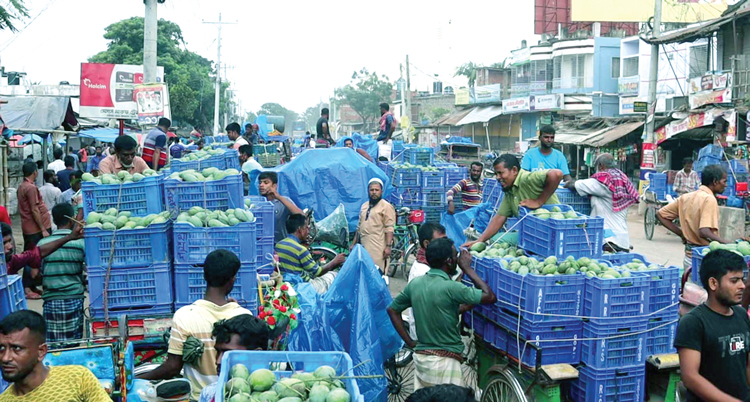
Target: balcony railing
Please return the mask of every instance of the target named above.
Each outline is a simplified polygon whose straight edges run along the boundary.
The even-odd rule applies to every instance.
[[[577,89],[592,88],[594,80],[592,76],[588,76],[584,77],[573,77],[553,78],[553,89]]]

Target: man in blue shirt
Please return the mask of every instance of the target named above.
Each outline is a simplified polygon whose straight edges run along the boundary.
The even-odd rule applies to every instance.
[[[545,125],[540,128],[539,137],[540,143],[539,147],[529,149],[525,154],[522,160],[521,168],[531,172],[541,170],[558,169],[563,172],[563,181],[567,182],[572,179],[566,159],[562,152],[553,148],[554,144],[555,130],[551,125]]]
[[[87,164],[86,171],[93,174],[94,176],[98,176],[99,164],[105,157],[102,153],[102,146],[100,145],[95,147],[95,154],[90,156]]]

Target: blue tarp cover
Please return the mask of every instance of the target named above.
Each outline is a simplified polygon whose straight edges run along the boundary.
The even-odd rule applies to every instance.
[[[352,251],[332,285],[324,295],[318,295],[309,284],[303,283],[296,286],[301,309],[299,326],[290,334],[288,346],[289,350],[302,351],[346,351],[351,357],[355,368],[352,376],[384,375],[384,362],[398,352],[404,344],[392,325],[386,311],[392,300],[389,290],[366,250],[359,244]],[[385,402],[387,398],[387,380],[383,377],[372,379],[356,379],[365,401]]]
[[[364,149],[373,160],[377,160],[379,149],[376,141],[369,135],[364,135],[355,132],[349,137],[344,137],[340,139],[335,145],[335,147],[344,147],[344,143],[346,139],[353,139],[354,147]]]
[[[92,138],[98,141],[105,143],[113,143],[119,135],[119,129],[115,128],[94,128],[82,130],[78,134],[79,137]],[[129,135],[136,134],[130,130],[125,130],[124,133]]]
[[[307,149],[289,163],[262,171],[276,171],[278,175],[278,189],[280,194],[289,197],[300,209],[313,208],[316,220],[321,220],[333,213],[340,203],[344,205],[350,232],[356,231],[361,207],[369,198],[367,184],[371,178],[376,177],[384,181],[385,189],[389,188],[390,182],[385,173],[373,163],[367,160],[357,153],[345,148],[329,148],[327,149]],[[257,178],[261,171],[254,171],[251,177],[250,195],[258,195]]]

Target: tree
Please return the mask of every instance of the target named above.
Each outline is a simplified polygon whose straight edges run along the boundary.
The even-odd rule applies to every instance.
[[[158,23],[157,50],[157,65],[164,67],[165,80],[169,87],[170,102],[172,119],[183,124],[200,127],[205,130],[212,126],[213,119],[216,72],[212,61],[187,50],[180,27],[172,22],[160,19]],[[106,28],[104,37],[110,41],[105,50],[89,58],[89,62],[100,63],[125,64],[141,65],[143,61],[144,18],[140,17],[133,17],[112,24]],[[226,100],[221,104],[220,116],[224,115],[225,110],[232,110],[233,106],[226,92],[229,87],[229,82],[222,82],[220,90],[221,99]]]
[[[470,88],[473,88],[476,80],[476,70],[479,66],[472,62],[468,62],[463,64],[457,68],[454,77],[461,76],[465,76],[468,80],[468,84]]]
[[[7,6],[0,6],[0,30],[7,29],[14,32],[18,30],[13,23],[14,20],[19,20],[25,17],[29,17],[28,11],[24,5],[22,0],[7,0]]]
[[[335,92],[337,100],[353,109],[359,116],[362,120],[363,126],[363,131],[369,131],[369,122],[379,117],[379,103],[389,101],[391,97],[393,85],[385,75],[378,76],[376,72],[370,73],[365,67],[358,72],[353,73],[350,83],[343,87],[337,88]]]
[[[429,118],[431,122],[434,122],[440,119],[450,113],[450,110],[446,108],[440,107],[435,108],[431,109]]]
[[[491,68],[498,69],[503,69],[507,68],[507,58],[506,58],[501,62],[492,63]]]
[[[251,112],[247,112],[245,120],[251,123],[254,123],[257,117],[257,116],[255,113]]]

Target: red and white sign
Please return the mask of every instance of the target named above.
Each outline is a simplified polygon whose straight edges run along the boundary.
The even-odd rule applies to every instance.
[[[161,117],[171,118],[168,89],[166,84],[145,84],[143,85],[136,85],[134,89],[134,95],[137,105],[137,112],[138,120],[140,125],[156,125]]]
[[[137,119],[137,105],[134,98],[134,86],[143,83],[143,66],[131,65],[123,65],[92,63],[81,63],[80,99],[80,113],[82,117],[115,119]],[[163,67],[157,67],[157,82],[164,82],[164,76]]]
[[[655,154],[656,144],[644,142],[642,145],[643,152],[642,153],[641,169],[655,169]]]

